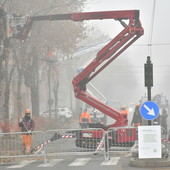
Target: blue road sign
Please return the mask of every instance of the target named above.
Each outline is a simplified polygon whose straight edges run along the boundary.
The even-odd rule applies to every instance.
[[[140,108],[140,113],[143,118],[147,120],[152,120],[156,118],[159,114],[159,108],[157,104],[151,101],[149,101],[144,103],[143,103],[141,107]]]

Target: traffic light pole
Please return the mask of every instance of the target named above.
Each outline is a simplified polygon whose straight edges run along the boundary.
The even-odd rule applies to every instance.
[[[149,85],[147,88],[148,100],[149,101],[151,101],[151,87]],[[148,125],[152,125],[152,121],[150,120],[148,120]]]
[[[151,63],[150,56],[147,56],[147,61],[144,66],[145,70],[145,87],[147,87],[148,101],[151,101],[151,88],[153,85],[153,64]],[[148,125],[151,125],[152,124],[150,119],[149,121],[148,119]]]

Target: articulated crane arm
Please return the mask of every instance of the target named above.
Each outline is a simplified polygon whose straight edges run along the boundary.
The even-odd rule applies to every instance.
[[[123,126],[127,126],[127,118],[125,117],[119,112],[110,107],[91,96],[86,92],[86,84],[90,81],[106,67],[123,52],[133,43],[141,36],[143,35],[143,29],[139,19],[139,10],[127,10],[123,11],[113,11],[91,12],[78,13],[66,14],[61,14],[42,16],[38,16],[28,17],[27,22],[21,31],[20,38],[22,41],[25,40],[31,28],[34,21],[47,20],[71,20],[75,21],[94,20],[108,19],[112,19],[116,20],[120,22],[124,28],[119,34],[104,47],[98,52],[96,58],[79,74],[75,77],[72,81],[76,98],[81,100],[95,108],[99,110],[108,116],[109,116],[117,121],[113,124],[109,125],[108,128],[112,127]],[[128,24],[125,23],[124,20],[128,20]]]
[[[132,10],[128,11],[117,11],[89,13],[85,15],[87,16],[82,18],[85,19],[114,19],[120,21],[120,22],[124,27],[124,29],[112,40],[104,47],[97,53],[97,57],[78,75],[74,78],[72,82],[74,87],[75,95],[76,97],[107,115],[116,120],[117,121],[113,124],[109,125],[108,128],[112,127],[121,126],[126,126],[127,124],[127,117],[124,117],[124,115],[98,100],[86,93],[86,84],[90,81],[106,67],[124,51],[143,34],[143,29],[140,22],[139,17],[139,11],[137,10]],[[129,20],[129,24],[128,25],[122,20]]]

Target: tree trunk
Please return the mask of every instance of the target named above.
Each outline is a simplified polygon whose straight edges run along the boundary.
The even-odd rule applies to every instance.
[[[22,100],[21,91],[22,79],[22,75],[21,70],[18,69],[18,75],[17,90],[17,104],[18,116],[20,117],[22,114]]]
[[[32,115],[37,116],[39,116],[39,96],[38,87],[34,86],[31,86],[31,96],[32,110]]]
[[[35,116],[39,116],[39,82],[38,78],[39,80],[38,71],[38,56],[35,48],[34,48],[32,53],[34,57],[33,58],[32,66],[32,70],[29,71],[32,71],[32,84],[30,84],[31,96],[32,110],[32,114]]]
[[[54,85],[53,89],[54,95],[55,101],[54,99],[55,103],[55,117],[57,120],[57,115],[58,101],[58,96],[59,86],[59,82],[57,78],[57,83],[58,84]]]
[[[39,80],[38,71],[38,52],[37,52],[35,47],[34,47],[31,52],[31,53],[27,56],[31,58],[32,56],[32,59],[25,69],[24,72],[25,85],[30,89],[31,93],[31,97],[32,111],[32,115],[34,116],[38,116],[39,114],[39,85],[38,80],[39,82],[38,78]]]
[[[4,117],[5,119],[9,119],[9,102],[10,88],[9,73],[9,68],[7,52],[5,52],[5,71],[4,69],[5,73],[4,76],[5,80],[4,78],[5,82],[5,86],[4,97]]]

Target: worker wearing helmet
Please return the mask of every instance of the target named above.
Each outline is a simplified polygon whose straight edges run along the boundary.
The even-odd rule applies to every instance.
[[[30,154],[31,150],[32,142],[32,135],[31,131],[35,130],[34,129],[34,122],[32,118],[31,120],[30,110],[26,109],[28,110],[25,110],[25,114],[24,118],[19,120],[19,127],[21,127],[21,132],[28,132],[26,133],[22,133],[22,146],[23,154],[28,154],[26,155]]]
[[[131,124],[132,125],[135,127],[137,127],[141,125],[142,123],[142,117],[139,110],[140,109],[140,105],[138,103],[135,107],[135,112],[134,110],[133,118]]]
[[[124,118],[124,120],[127,124],[128,120],[128,111],[125,105],[123,105],[121,109],[121,112]]]
[[[88,123],[92,122],[91,121],[91,117],[89,113],[87,112],[87,108],[86,110],[85,108],[83,113],[81,113],[79,122],[81,127],[83,128],[87,128],[88,127]]]
[[[121,113],[124,115],[128,115],[128,111],[125,105],[123,105],[121,109]]]

